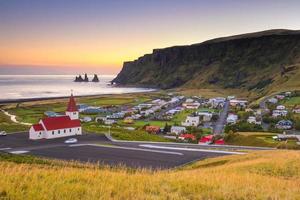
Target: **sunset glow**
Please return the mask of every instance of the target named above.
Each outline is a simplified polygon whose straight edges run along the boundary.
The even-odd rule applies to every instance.
[[[161,48],[170,46],[196,43],[217,37],[276,28],[299,29],[300,23],[299,1],[292,1],[288,4],[284,1],[273,1],[270,7],[270,0],[245,2],[217,0],[211,2],[194,0],[182,1],[178,0],[152,1],[122,0],[110,1],[84,1],[80,0],[74,1],[67,0],[61,1],[56,0],[52,1],[11,0],[7,1],[3,0],[0,3],[0,68],[12,65],[21,67],[25,65],[36,66],[45,66],[50,69],[54,66],[76,68],[92,68],[109,73],[117,73],[121,68],[124,61],[133,60],[147,53],[151,53],[153,48]]]

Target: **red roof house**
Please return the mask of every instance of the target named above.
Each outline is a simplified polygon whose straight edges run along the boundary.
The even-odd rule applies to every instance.
[[[208,136],[203,136],[199,141],[199,143],[211,143],[213,140],[214,135],[206,135]]]
[[[192,134],[181,134],[179,137],[179,139],[186,140],[190,140],[188,139],[192,140],[196,140],[196,137]]]
[[[160,132],[160,127],[158,126],[146,126],[145,129],[148,133],[156,133],[156,134]]]
[[[225,144],[224,139],[221,139],[217,140],[213,143],[219,145],[224,145]]]
[[[81,125],[79,118],[79,114],[74,97],[71,94],[68,105],[67,110],[64,116],[48,117],[41,119],[38,124],[33,124],[29,131],[29,138],[32,139],[40,139],[44,138],[46,139],[62,137],[77,135],[81,135],[82,134]]]

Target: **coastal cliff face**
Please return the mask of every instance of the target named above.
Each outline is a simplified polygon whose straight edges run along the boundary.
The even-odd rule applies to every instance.
[[[118,84],[123,85],[141,86],[162,88],[162,89],[179,87],[196,88],[206,88],[210,87],[227,88],[237,88],[250,91],[255,90],[259,91],[277,84],[292,84],[293,86],[300,87],[300,80],[296,81],[299,76],[300,50],[300,31],[278,30],[271,30],[262,32],[240,35],[212,40],[201,43],[188,46],[176,46],[163,49],[155,49],[152,54],[147,54],[134,61],[129,62],[125,62],[121,71],[113,81]]]

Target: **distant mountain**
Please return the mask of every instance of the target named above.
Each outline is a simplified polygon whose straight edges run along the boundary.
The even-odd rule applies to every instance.
[[[164,89],[180,87],[183,88],[207,88],[238,89],[251,92],[261,92],[279,90],[283,87],[287,89],[300,88],[300,31],[278,29],[214,39],[197,44],[186,46],[177,46],[161,49],[154,49],[152,54],[147,54],[133,61],[125,62],[121,71],[113,81],[120,85],[125,85],[155,87]]]

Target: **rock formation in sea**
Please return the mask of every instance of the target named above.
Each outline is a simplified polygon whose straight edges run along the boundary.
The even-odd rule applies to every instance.
[[[89,80],[87,74],[85,72],[85,75],[83,76],[85,76],[83,81],[85,82],[89,82]]]
[[[82,79],[81,75],[77,76],[76,76],[74,81],[77,82],[83,82],[83,77]]]
[[[97,74],[94,74],[94,79],[93,77],[92,82],[99,82],[99,78],[98,78]]]

